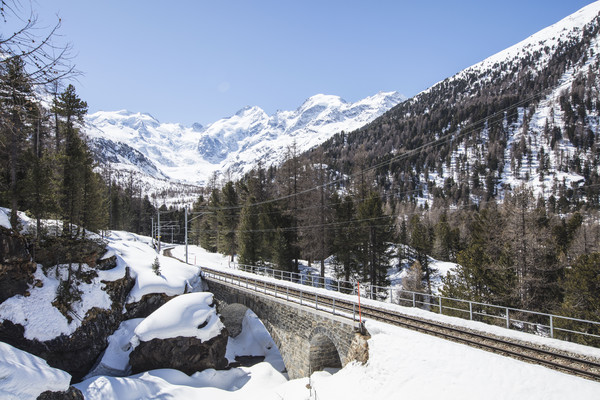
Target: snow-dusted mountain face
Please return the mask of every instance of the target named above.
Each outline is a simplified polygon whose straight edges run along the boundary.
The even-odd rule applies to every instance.
[[[97,112],[87,116],[87,133],[97,159],[104,165],[110,164],[112,169],[120,171],[132,171],[139,175],[164,180],[172,180],[202,185],[217,171],[230,178],[236,178],[249,171],[260,162],[265,166],[276,164],[283,160],[288,149],[295,144],[298,154],[322,143],[338,132],[359,129],[406,98],[395,92],[381,92],[375,95],[354,103],[349,103],[337,96],[317,95],[306,100],[298,109],[291,111],[279,111],[270,116],[258,107],[245,107],[230,117],[219,120],[205,127],[198,124],[188,127],[179,124],[161,123],[148,114],[125,111]]]
[[[437,84],[395,107],[364,128],[346,135],[335,135],[323,145],[334,169],[349,174],[355,162],[354,157],[361,149],[361,159],[382,167],[377,169],[379,184],[400,200],[412,198],[440,204],[487,201],[491,198],[502,199],[504,195],[523,185],[532,188],[535,194],[560,203],[575,206],[583,201],[599,202],[600,170],[600,1],[586,7],[515,45],[476,64]]]

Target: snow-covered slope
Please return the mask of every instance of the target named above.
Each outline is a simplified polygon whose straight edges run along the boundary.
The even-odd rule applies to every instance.
[[[563,199],[563,204],[572,205],[595,198],[600,174],[597,151],[599,145],[600,107],[597,101],[600,82],[600,2],[595,2],[512,46],[438,83],[395,107],[362,129],[352,133],[349,140],[332,140],[325,143],[324,148],[334,161],[333,168],[343,167],[342,173],[350,173],[356,164],[365,160],[373,165],[392,159],[399,161],[388,169],[383,167],[379,178],[383,187],[391,187],[389,195],[414,197],[422,206],[426,201],[430,205],[439,199],[441,203],[498,200],[522,186],[530,188],[536,195],[551,199]]]
[[[381,92],[354,103],[349,103],[337,96],[319,94],[309,98],[298,109],[291,111],[279,111],[269,116],[260,107],[245,107],[229,118],[225,118],[203,127],[197,123],[188,128],[180,124],[161,123],[148,114],[134,113],[128,111],[98,112],[87,116],[87,132],[98,160],[104,164],[109,163],[115,170],[131,170],[160,179],[168,178],[184,182],[204,184],[216,171],[238,177],[248,171],[260,161],[266,166],[279,163],[284,159],[287,149],[295,143],[297,153],[302,152],[320,144],[337,132],[353,130],[365,125],[403,100],[403,96],[396,92]]]

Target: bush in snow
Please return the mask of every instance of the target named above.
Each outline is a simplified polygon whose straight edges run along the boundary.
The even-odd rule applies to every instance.
[[[155,274],[159,276],[161,275],[160,266],[160,265],[158,257],[156,257],[152,265],[152,269]]]

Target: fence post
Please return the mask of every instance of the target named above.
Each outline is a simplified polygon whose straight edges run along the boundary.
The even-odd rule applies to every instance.
[[[333,298],[332,307],[332,314],[335,315],[335,298]]]
[[[443,311],[442,306],[442,296],[437,297],[439,298],[439,313],[442,314],[443,314],[442,309]]]
[[[390,300],[390,304],[393,304],[392,294],[393,292],[392,293],[392,288],[391,285],[389,289],[390,297],[389,295]]]
[[[554,332],[553,319],[553,315],[550,315],[550,332],[551,338],[554,338]]]
[[[509,310],[510,309],[506,308],[506,328],[509,329],[510,329],[510,323]]]
[[[416,303],[415,292],[412,292],[412,298],[413,308],[416,308]]]
[[[472,302],[469,301],[469,310],[470,320],[473,320],[473,313],[472,306]]]

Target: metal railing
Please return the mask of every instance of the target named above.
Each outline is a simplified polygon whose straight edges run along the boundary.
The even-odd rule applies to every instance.
[[[362,297],[393,304],[417,308],[444,315],[452,316],[543,336],[600,347],[600,322],[575,318],[478,302],[435,295],[389,287],[376,286],[362,283],[360,293]],[[240,264],[233,264],[229,267],[242,271],[308,286],[330,290],[344,294],[357,295],[357,282],[338,280],[308,273],[302,274],[265,267]]]

